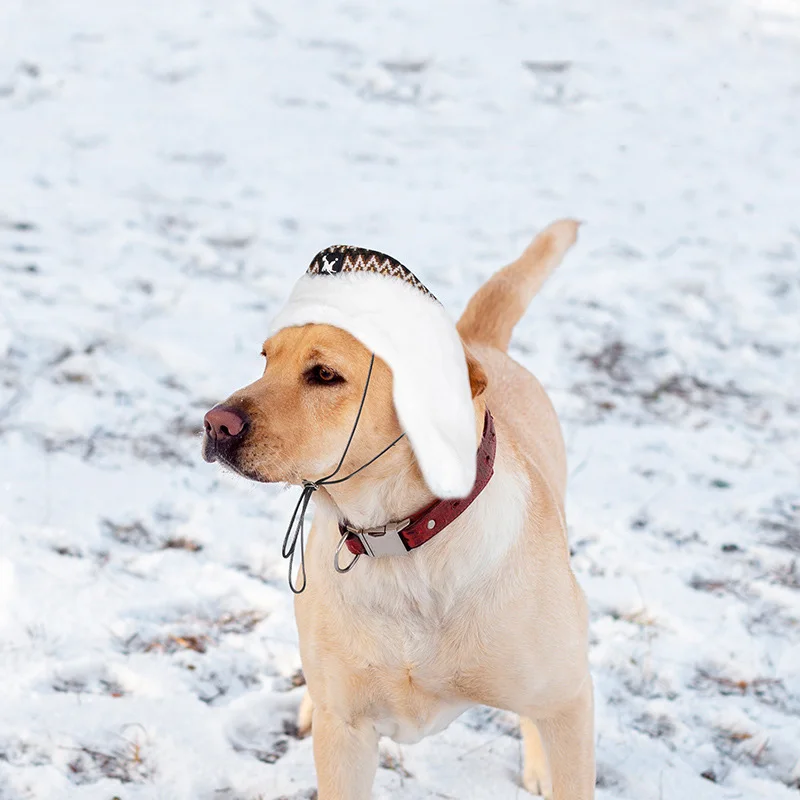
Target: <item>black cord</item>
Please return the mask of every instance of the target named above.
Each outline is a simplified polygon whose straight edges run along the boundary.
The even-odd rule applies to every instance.
[[[338,464],[332,473],[316,481],[303,481],[303,489],[293,513],[282,546],[282,556],[289,559],[289,569],[288,582],[293,593],[298,594],[303,592],[307,584],[304,552],[305,548],[304,535],[304,522],[308,506],[314,492],[322,486],[342,483],[368,467],[398,443],[406,434],[402,434],[369,461],[343,478],[334,479],[344,462],[355,435],[365,403],[374,365],[375,356],[373,352],[359,408],[348,440]],[[298,577],[302,577],[302,584],[296,584],[293,579],[295,553],[299,544],[300,550],[300,568]]]

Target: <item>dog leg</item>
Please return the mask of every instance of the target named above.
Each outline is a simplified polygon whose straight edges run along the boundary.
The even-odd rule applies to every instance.
[[[313,708],[313,749],[318,781],[318,800],[369,800],[378,762],[378,734],[370,720],[364,719],[352,724],[318,707]]]
[[[297,734],[299,738],[304,738],[310,734],[312,728],[313,702],[307,689],[301,701],[296,720]]]
[[[548,800],[552,800],[553,790],[547,758],[539,731],[532,720],[525,717],[520,717],[520,727],[523,738],[524,755],[523,782],[524,788],[533,795],[538,795]]]
[[[592,680],[587,677],[579,695],[565,708],[552,717],[537,719],[536,724],[540,733],[548,756],[553,786],[553,800],[590,800],[594,798],[595,778],[593,700]]]

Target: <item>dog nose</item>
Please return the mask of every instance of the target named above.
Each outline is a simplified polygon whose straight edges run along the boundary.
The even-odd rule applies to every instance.
[[[243,412],[233,408],[228,408],[221,406],[216,406],[206,413],[204,420],[204,425],[207,435],[218,441],[222,441],[235,438],[243,432],[247,424],[247,419]]]

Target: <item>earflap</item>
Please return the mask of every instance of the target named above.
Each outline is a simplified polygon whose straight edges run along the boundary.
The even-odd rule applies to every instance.
[[[449,320],[447,335],[442,324],[436,339],[421,337],[417,344],[420,357],[409,364],[405,355],[388,362],[393,372],[395,408],[401,424],[407,435],[427,485],[436,496],[443,499],[466,497],[470,492],[475,482],[477,441],[474,406],[464,351],[455,328]],[[436,349],[432,348],[431,341],[437,341]]]

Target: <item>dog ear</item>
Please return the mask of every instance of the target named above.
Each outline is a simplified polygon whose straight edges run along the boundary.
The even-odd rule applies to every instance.
[[[485,390],[488,384],[488,378],[482,366],[475,356],[474,356],[466,346],[464,348],[466,360],[471,391],[473,399],[479,397]]]

